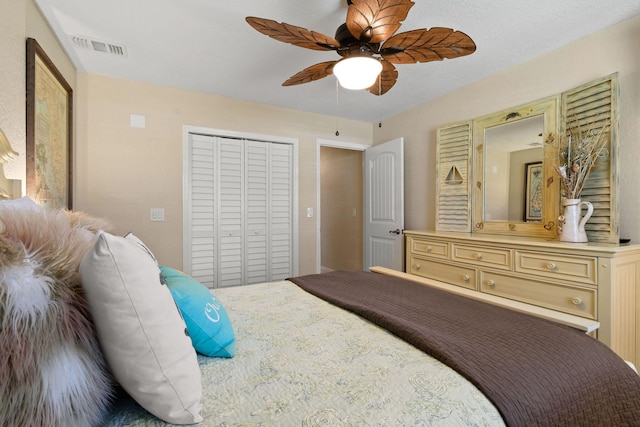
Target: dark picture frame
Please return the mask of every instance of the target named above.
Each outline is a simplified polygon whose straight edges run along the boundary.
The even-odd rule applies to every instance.
[[[542,221],[543,182],[543,162],[531,162],[525,164],[525,192],[524,221],[531,222]]]
[[[73,155],[72,135],[73,115],[73,90],[35,39],[29,37],[26,42],[26,186],[27,196],[42,206],[56,208],[72,209]]]

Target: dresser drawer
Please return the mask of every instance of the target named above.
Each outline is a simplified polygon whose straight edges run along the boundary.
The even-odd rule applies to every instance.
[[[597,297],[595,289],[587,289],[561,285],[557,285],[543,282],[518,278],[491,272],[480,272],[480,290],[483,292],[557,310],[570,314],[592,319],[596,319],[596,303]]]
[[[452,260],[457,261],[471,263],[478,266],[486,266],[506,270],[511,270],[512,266],[512,249],[493,248],[478,246],[473,246],[454,244],[452,246]]]
[[[540,276],[562,280],[582,283],[596,285],[597,281],[596,273],[597,269],[597,257],[576,256],[520,251],[516,251],[516,271]]]
[[[472,268],[456,266],[433,261],[420,257],[412,256],[410,260],[410,273],[416,275],[433,279],[470,289],[477,290],[476,283],[476,269]]]
[[[412,254],[416,254],[442,259],[449,259],[449,247],[447,242],[437,241],[433,241],[426,239],[419,239],[413,238],[410,240],[411,244],[410,250]]]

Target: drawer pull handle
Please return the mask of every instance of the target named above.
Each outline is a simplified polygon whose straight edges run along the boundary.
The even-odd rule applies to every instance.
[[[546,266],[548,270],[555,270],[557,266],[556,265],[555,263],[549,262]]]
[[[470,276],[468,275],[464,275],[462,278],[464,282],[469,282],[470,280]]]
[[[415,266],[414,264],[414,268],[417,270],[420,270],[421,267],[420,264],[416,264]]]
[[[432,247],[431,246],[427,246],[427,252],[431,252],[432,251]]]
[[[582,304],[582,300],[580,298],[576,297],[572,298],[571,302],[575,305],[577,306],[578,305]]]
[[[487,283],[488,286],[492,288],[496,287],[495,286],[495,281],[493,280],[488,280]]]
[[[481,260],[482,259],[482,255],[481,253],[477,253],[476,252],[475,257],[477,260]]]

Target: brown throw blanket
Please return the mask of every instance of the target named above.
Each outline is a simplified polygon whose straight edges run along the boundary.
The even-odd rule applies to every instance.
[[[406,280],[369,272],[333,272],[289,279],[305,290],[333,304],[351,311],[386,329],[459,372],[487,396],[498,409],[508,426],[623,426],[640,425],[640,377],[618,356],[602,343],[575,329],[531,316],[448,293]]]

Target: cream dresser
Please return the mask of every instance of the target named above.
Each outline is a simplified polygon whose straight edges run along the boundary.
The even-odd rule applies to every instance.
[[[415,275],[455,285],[472,290],[534,305],[600,322],[596,337],[609,346],[624,359],[640,365],[640,263],[640,245],[619,245],[591,243],[566,243],[547,239],[470,233],[406,231],[406,272]]]

